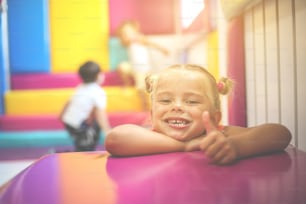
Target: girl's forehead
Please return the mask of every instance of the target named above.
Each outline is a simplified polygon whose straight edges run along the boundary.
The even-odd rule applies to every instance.
[[[165,73],[164,73],[159,77],[155,89],[157,92],[169,90],[174,90],[186,92],[188,90],[192,89],[192,91],[203,92],[201,93],[208,91],[208,90],[210,86],[208,80],[205,76],[205,75],[201,73],[188,71],[180,70],[177,72],[176,70],[172,71],[172,70]]]
[[[159,82],[160,83],[165,82],[163,83],[177,82],[175,83],[183,82],[188,81],[186,82],[198,81],[205,82],[208,80],[206,76],[202,73],[196,71],[186,70],[169,70],[159,75],[158,83]]]

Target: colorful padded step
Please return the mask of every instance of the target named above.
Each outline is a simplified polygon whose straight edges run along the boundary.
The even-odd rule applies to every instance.
[[[34,73],[32,74],[13,74],[11,77],[11,89],[15,90],[34,89],[43,89],[64,88],[71,88],[76,86],[80,83],[80,79],[76,73],[51,74],[45,73]],[[117,71],[107,71],[109,72],[105,72],[105,80],[103,84],[103,86],[120,86],[124,85]]]
[[[42,130],[44,131],[27,131],[23,132],[19,131],[15,132],[14,131],[6,132],[0,132],[0,148],[12,148],[33,147],[38,147],[57,146],[61,145],[65,146],[72,145],[73,143],[71,138],[70,137],[68,132],[64,130],[60,130],[46,131]]]
[[[58,115],[61,111],[64,105],[69,98],[73,94],[74,89],[70,88],[71,89],[51,89],[29,90],[16,90],[7,92],[4,99],[6,104],[5,109],[5,115],[28,115],[45,114]],[[132,87],[104,87],[107,95],[107,111],[110,112],[135,111],[142,111],[142,105],[138,90]]]
[[[26,131],[49,130],[60,130],[64,129],[63,125],[60,121],[57,115],[35,115],[13,116],[9,116],[0,116],[0,131]],[[115,113],[108,113],[110,123],[112,127],[123,124],[130,124],[145,125],[149,117],[149,112],[117,112]]]

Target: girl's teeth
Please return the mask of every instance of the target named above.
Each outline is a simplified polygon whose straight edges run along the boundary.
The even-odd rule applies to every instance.
[[[169,123],[174,124],[186,124],[186,122],[185,121],[177,120],[169,120]]]
[[[170,120],[167,122],[171,125],[178,127],[185,127],[187,123],[187,121],[179,120]]]

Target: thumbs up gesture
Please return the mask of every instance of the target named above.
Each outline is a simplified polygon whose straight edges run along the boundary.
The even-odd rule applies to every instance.
[[[234,142],[221,131],[217,129],[216,125],[213,123],[210,117],[209,112],[205,111],[203,114],[203,121],[206,131],[206,135],[202,140],[200,144],[200,149],[204,152],[211,162],[221,165],[229,164],[235,161],[238,157],[237,149],[236,148]]]

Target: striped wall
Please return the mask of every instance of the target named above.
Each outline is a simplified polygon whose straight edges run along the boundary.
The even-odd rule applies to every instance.
[[[269,122],[277,122],[286,125],[291,131],[294,137],[292,143],[301,149],[306,150],[306,127],[305,123],[306,115],[306,108],[305,104],[306,98],[306,83],[305,79],[306,73],[306,56],[305,52],[306,48],[306,29],[305,25],[306,15],[306,1],[302,0],[265,0],[246,11],[244,15],[244,22],[245,44],[247,97],[248,125],[252,125]]]

